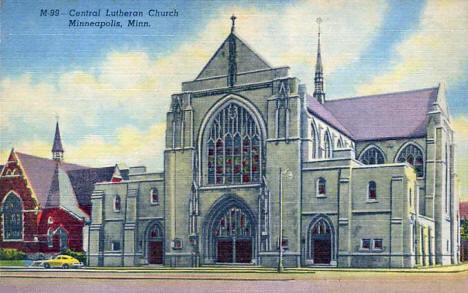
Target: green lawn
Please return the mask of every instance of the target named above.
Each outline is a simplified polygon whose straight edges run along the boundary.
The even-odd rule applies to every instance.
[[[25,266],[25,263],[21,260],[0,260],[0,267],[3,266]]]

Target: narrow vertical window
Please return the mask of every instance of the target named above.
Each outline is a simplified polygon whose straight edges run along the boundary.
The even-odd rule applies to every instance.
[[[323,178],[319,178],[317,181],[317,185],[316,190],[317,188],[316,192],[317,196],[325,196],[326,194],[326,180]]]
[[[150,194],[151,200],[151,204],[158,204],[159,202],[159,196],[158,189],[156,188],[152,188]]]
[[[327,158],[331,158],[332,156],[332,145],[331,138],[329,134],[329,132],[326,132],[324,139],[324,147],[325,153],[324,157]]]
[[[119,212],[121,208],[121,201],[120,196],[116,195],[114,198],[114,210],[115,212]]]
[[[374,181],[370,181],[368,184],[368,200],[376,200],[377,198],[377,194],[376,183]]]
[[[52,248],[53,246],[53,232],[51,228],[49,228],[47,232],[47,240],[48,248]]]

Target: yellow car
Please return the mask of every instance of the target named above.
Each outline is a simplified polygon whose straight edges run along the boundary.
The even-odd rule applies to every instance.
[[[68,255],[59,255],[55,257],[55,258],[43,261],[43,267],[47,269],[53,267],[60,267],[64,269],[67,269],[73,267],[81,267],[84,265],[76,259]]]

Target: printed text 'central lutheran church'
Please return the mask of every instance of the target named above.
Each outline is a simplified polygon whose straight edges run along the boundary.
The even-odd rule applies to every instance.
[[[134,266],[148,264],[162,264],[168,266],[192,266],[222,264],[246,264],[270,267],[281,265],[288,267],[323,265],[345,267],[413,267],[418,265],[449,264],[457,263],[459,258],[458,199],[454,189],[454,155],[453,132],[442,86],[409,91],[342,99],[327,100],[325,96],[319,36],[314,89],[312,96],[298,79],[289,75],[289,67],[273,67],[236,35],[233,15],[231,32],[194,80],[182,83],[182,91],[172,95],[170,108],[167,114],[166,147],[164,153],[164,171],[160,173],[147,173],[144,168],[131,168],[127,179],[120,182],[97,183],[91,198],[92,210],[88,241],[89,265],[94,266]]]

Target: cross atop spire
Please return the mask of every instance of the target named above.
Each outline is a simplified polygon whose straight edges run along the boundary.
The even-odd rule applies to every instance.
[[[57,118],[55,134],[54,139],[52,150],[52,154],[53,160],[59,161],[59,162],[63,160],[63,156],[64,152],[61,140],[60,130],[59,129],[58,116],[55,118]]]
[[[314,80],[315,88],[313,95],[313,97],[317,99],[320,103],[324,103],[325,101],[325,96],[323,78],[323,69],[321,57],[320,35],[321,33],[320,29],[320,25],[322,21],[320,17],[316,19],[318,26],[318,43],[317,52],[316,67],[315,76]]]
[[[231,19],[232,23],[231,29],[231,33],[233,33],[235,29],[235,21],[237,17],[233,14],[230,19]]]

